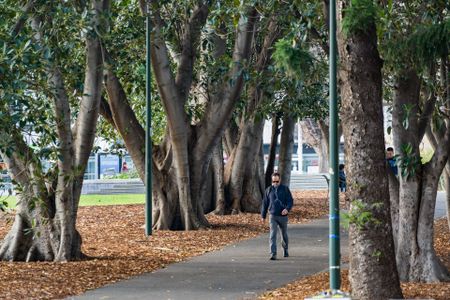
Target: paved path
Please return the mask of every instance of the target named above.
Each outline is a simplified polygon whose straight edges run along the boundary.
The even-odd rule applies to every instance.
[[[276,261],[269,261],[268,234],[233,245],[227,247],[222,250],[211,252],[184,262],[169,265],[167,268],[148,273],[94,290],[89,291],[82,295],[70,299],[184,299],[248,299],[264,292],[284,285],[300,277],[316,273],[328,269],[328,219],[320,219],[307,224],[289,226],[290,249],[290,257],[286,258],[279,257]],[[347,236],[342,235],[342,253],[346,254]],[[280,255],[282,249],[278,249]]]
[[[328,219],[320,219],[308,224],[296,225],[289,225],[290,249],[290,257],[269,262],[268,247],[268,234],[229,246],[219,251],[215,251],[191,259],[187,261],[170,265],[166,268],[142,275],[97,289],[89,291],[82,295],[70,299],[170,299],[174,300],[203,299],[251,299],[264,292],[284,285],[300,277],[306,276],[328,269]],[[437,198],[435,218],[439,218],[446,215],[445,192],[439,192]],[[341,251],[344,256],[347,252],[347,234],[342,234]]]
[[[446,192],[439,192],[438,191],[437,196],[435,211],[435,219],[443,217],[447,215],[446,198]]]

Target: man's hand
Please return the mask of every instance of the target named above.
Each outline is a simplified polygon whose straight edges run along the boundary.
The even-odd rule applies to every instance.
[[[265,221],[265,218],[261,218],[261,221],[264,225]]]
[[[288,214],[288,210],[286,209],[282,209],[284,210],[280,213],[284,216]]]

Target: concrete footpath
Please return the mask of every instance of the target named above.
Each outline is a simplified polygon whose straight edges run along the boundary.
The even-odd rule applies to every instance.
[[[290,257],[286,258],[281,257],[282,250],[280,245],[278,261],[269,261],[268,233],[255,238],[226,247],[222,250],[211,252],[180,263],[171,264],[167,268],[144,274],[113,284],[107,285],[101,288],[89,291],[82,295],[71,299],[170,299],[174,300],[203,299],[252,299],[266,291],[280,287],[298,278],[314,274],[328,269],[328,219],[320,219],[307,224],[295,225],[289,225],[290,251]],[[446,215],[445,193],[439,192],[437,198],[435,218],[440,218]],[[347,254],[348,239],[346,233],[341,233],[341,252],[343,256]],[[325,291],[329,286],[324,286]]]
[[[446,194],[446,193],[447,192],[438,192],[437,195],[434,218],[436,219],[447,216]]]
[[[251,299],[262,293],[282,286],[298,278],[310,275],[328,269],[328,219],[320,219],[307,224],[289,225],[289,237],[290,241],[289,250],[290,257],[286,258],[282,257],[282,250],[280,245],[278,251],[278,259],[274,261],[269,261],[269,252],[268,233],[255,238],[226,247],[222,250],[212,252],[196,257],[184,262],[172,264],[166,268],[137,276],[127,280],[105,286],[101,288],[89,291],[82,295],[71,299],[170,299],[174,300],[183,299]],[[347,234],[341,234],[341,255],[347,255]]]

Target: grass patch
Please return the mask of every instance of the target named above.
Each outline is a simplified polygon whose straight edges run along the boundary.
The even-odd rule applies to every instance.
[[[145,194],[118,194],[114,195],[81,195],[80,206],[87,206],[108,205],[118,205],[137,204],[141,204],[145,203]],[[14,208],[16,205],[16,196],[1,196],[0,200],[4,200],[8,203],[8,208]]]

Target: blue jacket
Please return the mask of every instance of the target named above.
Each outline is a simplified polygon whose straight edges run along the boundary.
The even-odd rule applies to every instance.
[[[346,187],[346,176],[344,170],[339,170],[338,175],[339,183],[338,181],[339,187],[344,188]]]
[[[391,159],[387,159],[387,161],[388,165],[396,177],[398,174],[398,170],[396,160],[395,158],[389,158]]]
[[[277,188],[271,186],[266,189],[263,200],[261,212],[261,215],[265,220],[268,210],[271,215],[280,216],[283,209],[291,210],[293,205],[293,199],[290,191],[288,187],[280,184]]]

